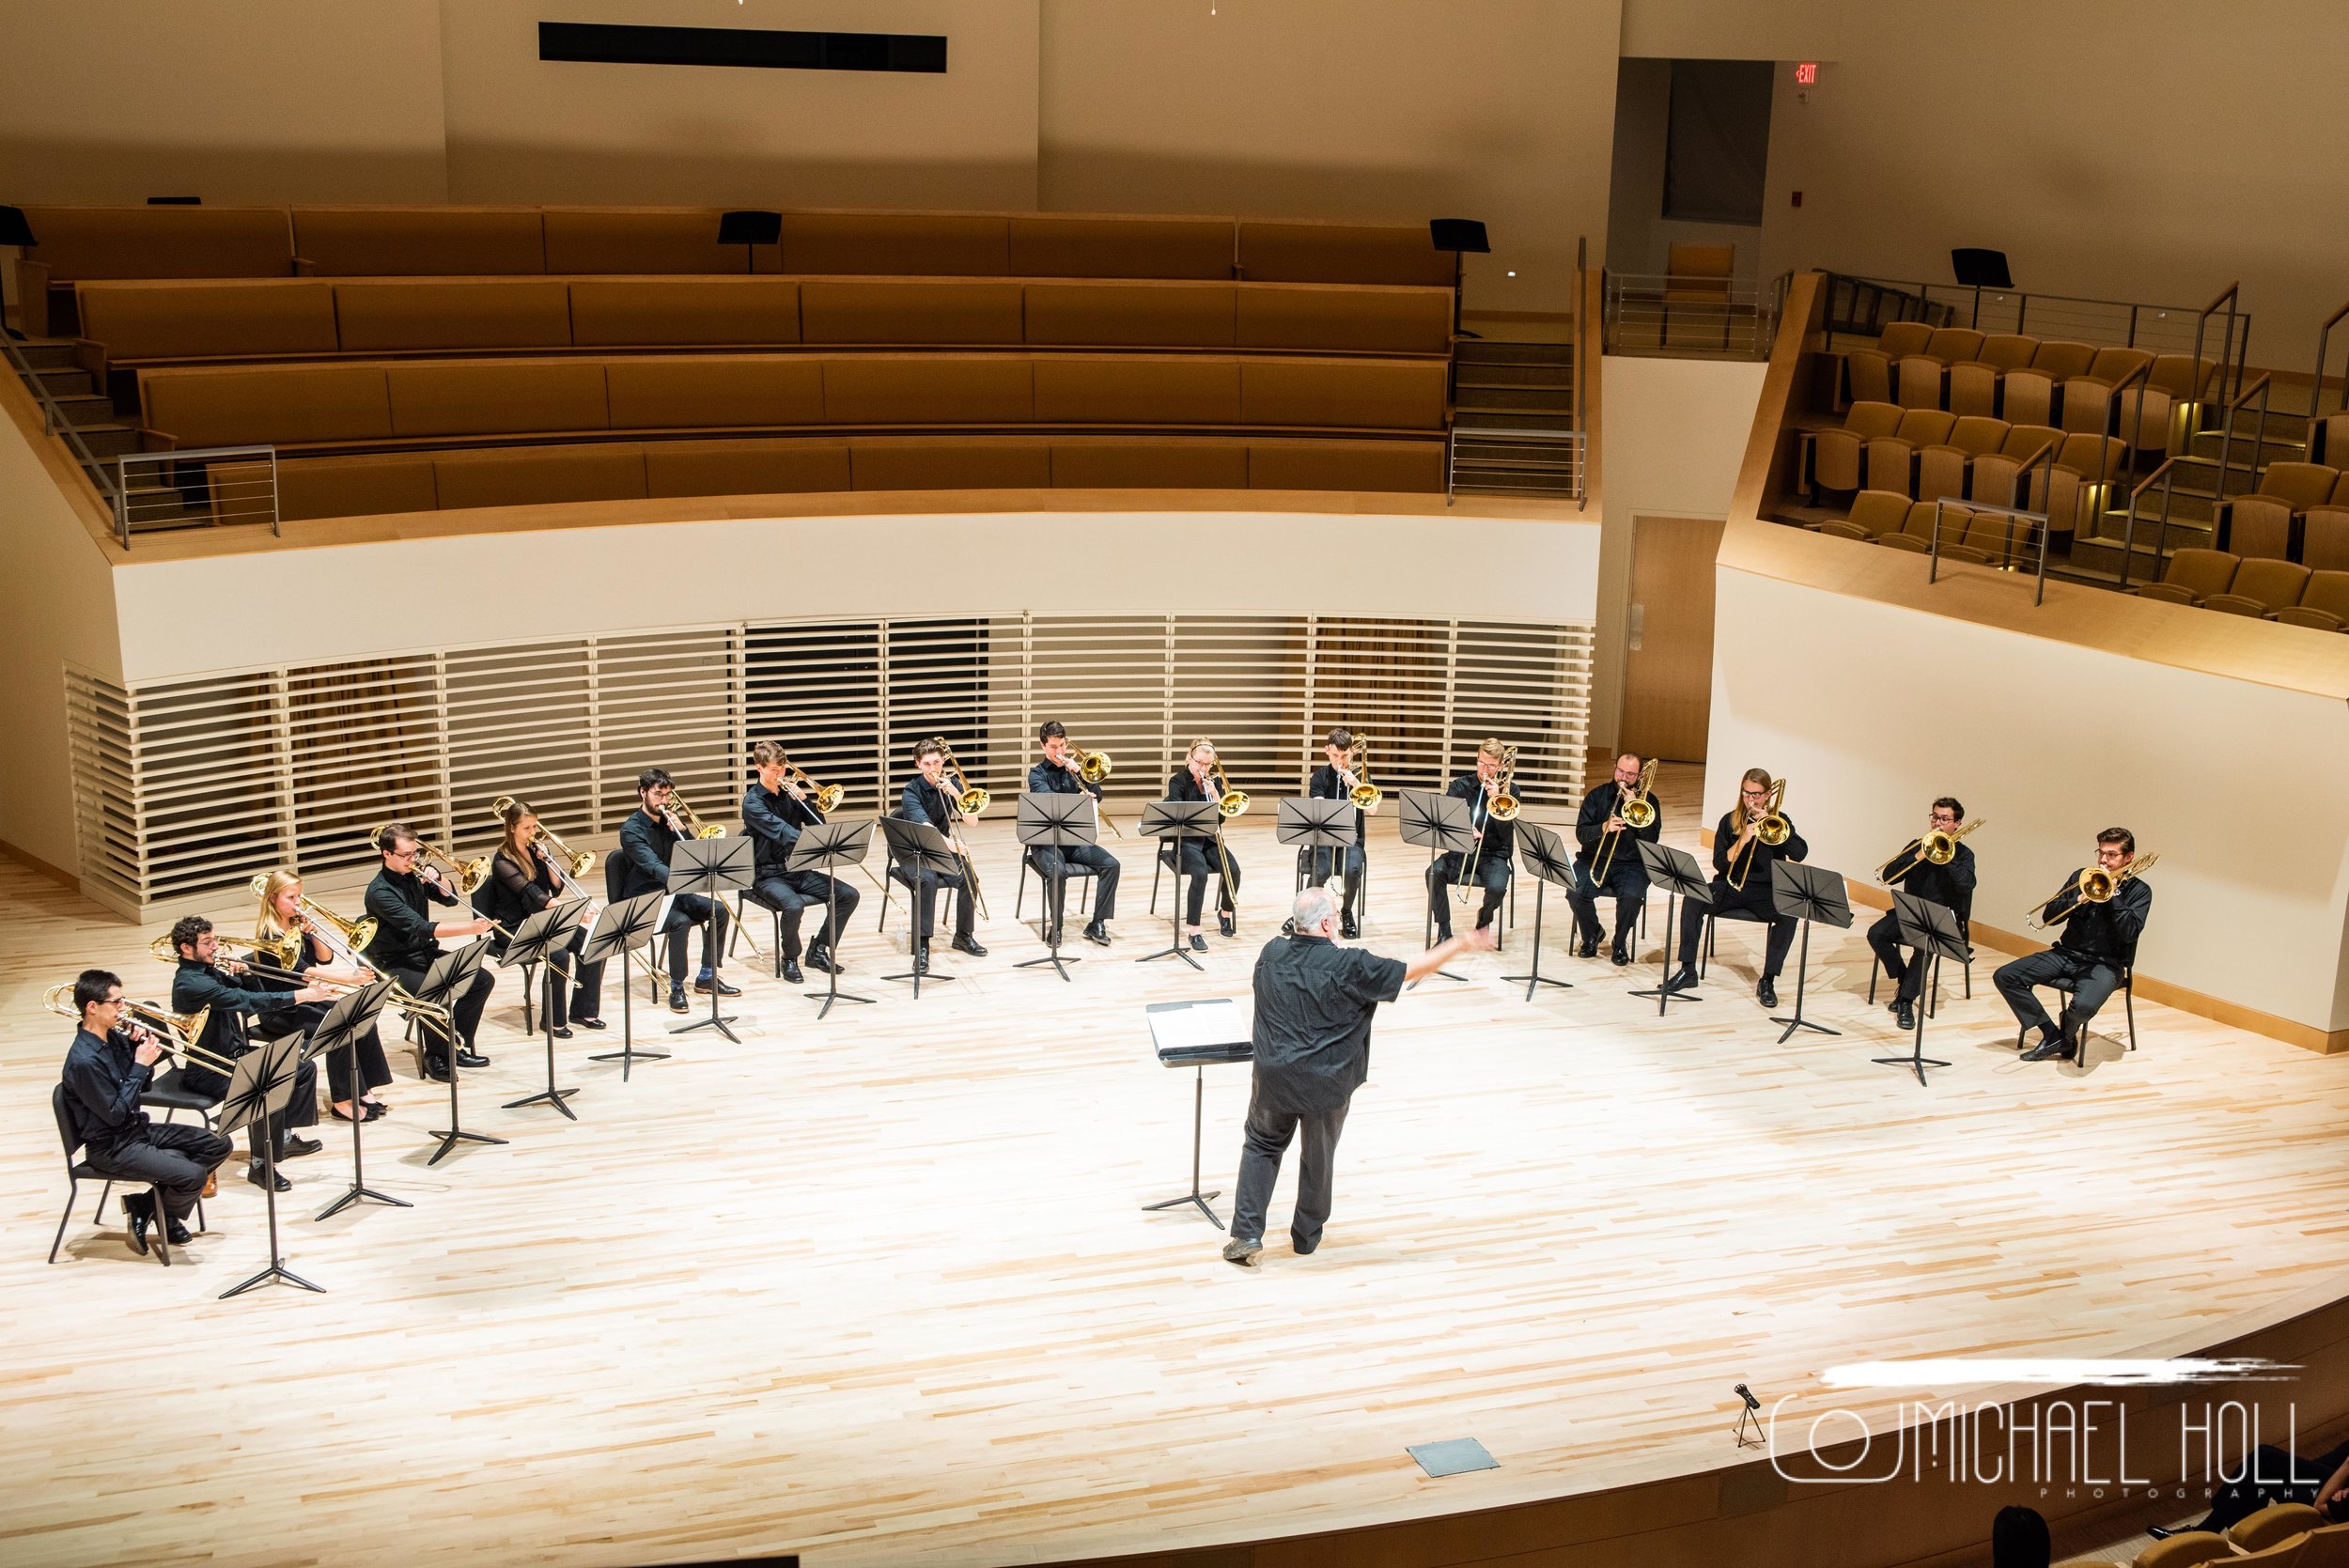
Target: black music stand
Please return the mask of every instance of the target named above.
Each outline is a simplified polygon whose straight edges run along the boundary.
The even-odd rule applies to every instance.
[[[1088,791],[1074,794],[1034,792],[1019,795],[1017,804],[1016,832],[1023,852],[1044,847],[1061,849],[1098,843],[1098,831],[1092,817],[1096,803]],[[1064,874],[1045,889],[1046,922],[1050,933],[1047,956],[1016,963],[1019,968],[1050,966],[1067,982],[1066,963],[1082,961],[1081,957],[1063,958],[1061,953],[1067,877],[1064,861]]]
[[[572,983],[572,976],[565,972],[552,949],[566,941],[588,900],[575,899],[551,905],[525,919],[510,938],[498,967],[508,969],[530,964],[546,964],[552,992],[553,985]],[[504,1104],[504,1109],[513,1109],[546,1102],[573,1121],[578,1119],[566,1101],[579,1090],[556,1088],[552,1008],[543,1004],[539,1010],[547,1063],[547,1089]]]
[[[443,1039],[450,1094],[450,1129],[428,1129],[428,1136],[442,1140],[441,1147],[427,1160],[428,1166],[435,1165],[461,1141],[500,1146],[509,1141],[462,1129],[459,1105],[459,1053],[466,1048],[465,1042],[457,1033],[453,1015],[453,999],[469,987],[481,968],[489,942],[485,936],[459,949],[442,954],[428,971],[415,995],[418,1001],[432,1003],[450,1010]],[[438,1027],[432,1019],[418,1020],[420,1030]]]
[[[1812,1021],[1803,1017],[1809,933],[1814,920],[1840,929],[1850,927],[1854,919],[1842,874],[1806,863],[1781,861],[1773,867],[1771,889],[1773,903],[1779,914],[1801,922],[1796,1005],[1790,1016],[1773,1016],[1770,1020],[1786,1025],[1778,1043],[1782,1044],[1800,1028],[1836,1036],[1843,1032]]]
[[[708,950],[713,960],[709,1017],[669,1029],[672,1035],[709,1027],[739,1045],[740,1039],[729,1027],[736,1016],[721,1014],[716,960],[720,955],[715,937],[715,924],[724,893],[749,888],[754,881],[754,845],[749,837],[679,840],[671,847],[669,892],[672,897],[697,893],[708,900]]]
[[[1172,1001],[1148,1004],[1145,1009],[1159,1060],[1167,1068],[1195,1067],[1193,1162],[1190,1191],[1176,1198],[1143,1205],[1145,1213],[1192,1204],[1219,1230],[1225,1228],[1206,1202],[1221,1193],[1200,1188],[1204,1108],[1204,1068],[1206,1063],[1252,1061],[1251,1009],[1229,998],[1199,1001]]]
[[[1970,958],[1970,948],[1953,908],[1895,888],[1890,890],[1902,943],[1914,949],[1917,955],[1912,962],[1923,962],[1929,954],[1936,971],[1922,978],[1927,986],[1937,982],[1937,966],[1944,956],[1964,963]],[[1922,1037],[1928,1010],[1921,1005],[1913,1009],[1915,1024],[1911,1056],[1873,1058],[1876,1063],[1907,1067],[1915,1072],[1921,1086],[1928,1086],[1924,1068],[1949,1066],[1949,1062],[1922,1057]]]
[[[1277,801],[1276,838],[1280,843],[1296,846],[1301,854],[1327,850],[1341,852],[1354,847],[1357,808],[1347,798],[1285,797]],[[1333,871],[1343,875],[1344,863],[1343,853],[1333,853],[1330,862]]]
[[[1521,820],[1517,823],[1517,840],[1539,879],[1536,884],[1536,909],[1530,973],[1501,977],[1507,982],[1527,981],[1527,1000],[1530,1003],[1539,985],[1545,984],[1570,989],[1572,983],[1540,975],[1539,960],[1544,898],[1547,886],[1554,883],[1571,891],[1575,884],[1575,869],[1561,834],[1536,823]]]
[[[827,921],[824,935],[832,959],[826,990],[802,992],[808,999],[823,998],[817,1020],[827,1016],[832,1005],[840,1001],[870,1004],[875,999],[838,991],[838,974],[842,946],[836,893],[838,870],[863,862],[869,850],[875,818],[858,820],[823,821],[803,828],[788,852],[785,868],[790,873],[819,872],[827,875]]]
[[[1659,1017],[1665,1016],[1671,1001],[1698,1001],[1705,1000],[1692,990],[1671,991],[1665,988],[1676,966],[1673,926],[1676,903],[1688,908],[1687,919],[1703,919],[1695,907],[1712,904],[1711,887],[1695,858],[1685,850],[1657,843],[1634,840],[1652,885],[1662,885],[1667,893],[1667,911],[1661,956],[1662,978],[1654,989],[1634,989],[1628,995],[1657,999]]]
[[[621,991],[623,999],[623,1050],[591,1055],[589,1061],[619,1060],[623,1064],[623,1080],[627,1082],[634,1059],[667,1060],[670,1053],[654,1050],[635,1050],[632,1045],[632,990],[631,959],[634,949],[648,943],[658,923],[660,908],[668,895],[657,890],[607,905],[583,948],[581,962],[607,961],[615,951],[622,961]]]
[[[293,1092],[303,1052],[303,1038],[298,1032],[263,1043],[239,1059],[219,1110],[214,1129],[226,1137],[246,1127],[264,1152],[264,1190],[267,1195],[271,1256],[268,1267],[221,1294],[222,1300],[278,1279],[308,1291],[323,1293],[323,1288],[293,1273],[283,1265],[278,1235],[274,1140],[269,1133],[269,1120],[286,1110]]]
[[[911,910],[909,922],[910,952],[917,954],[927,952],[932,933],[924,923],[925,904],[920,884],[921,875],[926,871],[941,877],[963,879],[964,861],[946,835],[929,822],[887,815],[879,821],[888,846],[892,867],[905,866],[911,872]],[[882,976],[889,980],[910,980],[917,1001],[924,978],[945,982],[958,977],[933,971],[926,976],[918,967],[903,973]],[[935,924],[935,894],[928,903],[929,924]],[[957,896],[967,898],[975,896],[972,889],[964,885]]]
[[[1435,886],[1433,871],[1442,854],[1467,854],[1476,843],[1468,803],[1447,794],[1406,788],[1399,791],[1399,832],[1406,843],[1427,846],[1430,857],[1423,889],[1428,905],[1423,920],[1423,935],[1432,947]],[[1439,969],[1434,973],[1464,984],[1466,977]]]
[[[359,1034],[375,1024],[394,984],[387,978],[380,978],[345,994],[331,1008],[310,1037],[310,1055],[321,1056],[337,1049],[353,1052],[353,1082],[357,1081],[355,1044]],[[414,1206],[410,1203],[367,1188],[364,1178],[362,1128],[366,1119],[364,1102],[354,1098],[355,1115],[352,1120],[353,1175],[350,1188],[313,1218],[322,1220],[361,1201],[370,1200],[392,1206]]]
[[[1183,946],[1181,925],[1183,900],[1181,846],[1185,841],[1213,838],[1220,832],[1221,817],[1217,801],[1165,799],[1145,804],[1137,830],[1137,837],[1174,841],[1173,856],[1175,877],[1170,915],[1171,947],[1141,956],[1136,962],[1148,962],[1173,955],[1204,972],[1204,966]],[[1164,851],[1163,843],[1154,847],[1153,854]]]

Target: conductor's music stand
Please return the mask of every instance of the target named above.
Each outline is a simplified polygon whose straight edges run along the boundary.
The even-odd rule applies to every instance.
[[[841,1001],[870,1004],[875,999],[838,991],[841,945],[837,899],[837,871],[850,865],[863,863],[869,850],[875,820],[867,819],[825,821],[804,827],[787,853],[786,868],[788,873],[817,872],[827,876],[827,910],[825,939],[831,957],[826,990],[802,992],[809,999],[823,998],[817,1020],[827,1016],[832,1003]]]
[[[1183,946],[1181,929],[1183,904],[1181,848],[1186,841],[1214,838],[1220,830],[1221,818],[1217,801],[1165,799],[1145,804],[1137,831],[1139,837],[1172,841],[1175,888],[1170,912],[1171,948],[1143,955],[1137,962],[1146,962],[1172,955],[1204,971],[1204,966]]]
[[[1024,852],[1046,847],[1060,849],[1098,844],[1098,833],[1094,820],[1095,803],[1089,793],[1034,792],[1021,794],[1017,804],[1016,833]],[[1081,961],[1081,957],[1063,958],[1061,952],[1067,877],[1065,873],[1045,890],[1050,939],[1048,955],[1016,964],[1021,968],[1050,965],[1066,982],[1069,980],[1065,963]]]
[[[388,978],[381,978],[345,994],[331,1008],[310,1037],[309,1054],[319,1057],[337,1049],[354,1052],[357,1036],[374,1025],[393,986]],[[364,1178],[362,1128],[366,1119],[364,1104],[354,1104],[355,1114],[351,1120],[353,1165],[351,1184],[348,1190],[314,1217],[321,1221],[359,1201],[373,1201],[392,1206],[414,1206],[410,1203],[367,1188]],[[358,1081],[353,1057],[353,1082]]]
[[[1356,819],[1359,809],[1346,798],[1297,797],[1281,799],[1277,803],[1276,837],[1279,843],[1295,846],[1301,853],[1333,850],[1330,862],[1333,869],[1343,872],[1343,852],[1356,846]]]
[[[622,962],[621,993],[623,1000],[623,1049],[618,1052],[597,1053],[589,1061],[622,1061],[624,1081],[628,1080],[634,1059],[668,1060],[669,1053],[653,1050],[635,1050],[632,1045],[632,995],[631,959],[633,951],[648,942],[658,924],[661,907],[668,896],[663,891],[651,891],[606,906],[582,950],[582,963],[606,962],[616,951]]]
[[[894,867],[904,866],[912,877],[912,911],[910,923],[911,951],[918,955],[928,951],[936,913],[935,899],[923,899],[920,878],[925,872],[961,883],[963,860],[944,834],[931,823],[888,815],[879,819]],[[957,977],[934,971],[926,976],[920,964],[903,973],[882,976],[890,980],[911,980],[914,999],[918,1000],[923,980],[947,981]],[[971,899],[975,894],[966,886],[958,896]],[[929,921],[924,921],[926,901]]]
[[[1521,979],[1527,982],[1527,999],[1530,1002],[1540,984],[1571,989],[1571,983],[1540,975],[1539,961],[1544,896],[1547,886],[1554,883],[1571,891],[1575,884],[1575,868],[1561,835],[1544,826],[1520,819],[1517,825],[1517,841],[1537,876],[1535,922],[1532,937],[1532,955],[1529,973],[1502,977],[1511,984]]]
[[[1630,991],[1629,995],[1657,999],[1659,1017],[1665,1015],[1672,1001],[1699,1001],[1705,1000],[1692,990],[1671,991],[1665,987],[1674,970],[1676,953],[1673,939],[1675,906],[1692,906],[1687,919],[1702,919],[1692,907],[1711,905],[1711,888],[1695,858],[1685,850],[1657,843],[1635,841],[1651,884],[1662,886],[1667,893],[1667,912],[1661,956],[1663,977],[1656,988]]]
[[[673,897],[698,893],[709,903],[708,951],[713,960],[710,990],[710,1017],[669,1029],[671,1035],[708,1027],[738,1044],[740,1039],[729,1027],[735,1016],[721,1014],[718,977],[714,962],[719,954],[714,931],[723,893],[752,887],[754,877],[754,846],[751,838],[680,839],[671,847],[669,891]]]
[[[1149,1003],[1144,1010],[1151,1028],[1154,1048],[1161,1064],[1173,1068],[1194,1066],[1194,1128],[1191,1190],[1177,1197],[1143,1205],[1145,1213],[1193,1204],[1219,1230],[1225,1228],[1206,1201],[1220,1196],[1220,1189],[1203,1191],[1200,1186],[1204,1106],[1204,1066],[1209,1063],[1252,1061],[1252,1009],[1230,999]]]
[[[428,1136],[442,1140],[441,1146],[427,1161],[428,1166],[438,1164],[460,1141],[497,1145],[509,1141],[462,1128],[459,1115],[458,1054],[467,1047],[456,1031],[453,1014],[453,999],[468,988],[481,969],[489,940],[486,936],[454,951],[443,953],[431,966],[415,994],[418,1001],[432,1003],[450,1011],[443,1039],[450,1094],[450,1129],[429,1129]],[[418,1024],[423,1030],[440,1027],[428,1018]]]
[[[565,970],[553,950],[566,941],[588,900],[574,899],[550,905],[525,919],[515,931],[498,963],[504,969],[545,963],[552,984],[575,984],[575,975]],[[555,1068],[552,1006],[543,1004],[538,1011],[545,1043],[547,1088],[504,1105],[505,1110],[546,1102],[573,1121],[578,1119],[566,1102],[578,1089],[558,1089],[554,1081]]]
[[[1424,880],[1428,903],[1423,930],[1432,946],[1435,889],[1433,871],[1442,854],[1467,854],[1476,842],[1467,803],[1447,794],[1406,788],[1399,791],[1399,831],[1405,842],[1429,848],[1429,868]],[[1439,969],[1434,973],[1464,984],[1466,977]]]
[[[302,1035],[292,1034],[263,1043],[239,1059],[219,1110],[214,1129],[226,1137],[244,1127],[264,1153],[264,1191],[268,1199],[271,1259],[266,1268],[221,1294],[222,1300],[278,1279],[308,1291],[323,1293],[323,1288],[284,1267],[279,1248],[276,1196],[275,1141],[269,1133],[269,1120],[284,1111],[293,1093],[303,1049]]]
[[[1944,956],[1963,963],[1970,958],[1970,949],[1953,908],[1895,888],[1891,894],[1902,943],[1915,950],[1920,963],[1929,955],[1937,969]],[[1907,1067],[1914,1071],[1921,1086],[1928,1086],[1924,1068],[1949,1066],[1949,1062],[1922,1057],[1922,1037],[1928,1010],[1920,1007],[1913,1009],[1915,1024],[1911,1056],[1873,1058],[1876,1063]],[[1928,986],[1937,979],[1937,974],[1925,977]]]
[[[1854,918],[1842,875],[1807,863],[1781,861],[1773,867],[1771,887],[1773,903],[1779,915],[1801,922],[1796,1004],[1790,1016],[1773,1016],[1770,1020],[1786,1025],[1779,1040],[1781,1045],[1800,1028],[1836,1036],[1843,1032],[1803,1017],[1809,933],[1814,920],[1840,929],[1851,926]]]

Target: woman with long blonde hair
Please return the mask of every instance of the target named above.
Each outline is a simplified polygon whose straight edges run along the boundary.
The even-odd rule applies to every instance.
[[[288,967],[309,982],[362,984],[377,977],[364,963],[344,963],[302,911],[302,878],[290,869],[280,868],[270,873],[262,890],[255,937],[264,942],[277,942],[289,936],[297,938],[299,954]],[[350,1048],[327,1052],[327,1070],[334,1117],[347,1122],[377,1119],[389,1109],[374,1092],[393,1081],[376,1028],[372,1023]],[[296,989],[299,983],[288,979],[275,982],[272,988]],[[325,1006],[312,1002],[318,1018],[323,1018]]]

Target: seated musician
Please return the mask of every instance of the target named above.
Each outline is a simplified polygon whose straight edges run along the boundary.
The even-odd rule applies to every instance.
[[[277,990],[241,961],[221,958],[211,922],[197,915],[177,921],[169,936],[178,959],[172,988],[172,1010],[185,1015],[210,1008],[204,1030],[193,1043],[210,1057],[233,1062],[255,1048],[251,1032],[270,1040],[314,1027],[316,1018],[297,1012],[301,1004],[330,1001],[337,992],[314,983],[289,992]],[[298,1068],[291,1094],[284,1110],[269,1118],[266,1132],[249,1132],[249,1180],[256,1186],[267,1186],[267,1172],[260,1137],[268,1136],[277,1162],[317,1152],[321,1142],[293,1134],[290,1128],[317,1125],[315,1063],[304,1063]],[[230,1079],[200,1059],[190,1059],[181,1082],[192,1093],[216,1098],[226,1094]],[[291,1185],[281,1172],[276,1179],[277,1190],[288,1190]]]
[[[787,870],[786,860],[804,829],[821,824],[826,819],[805,787],[792,778],[788,754],[779,742],[762,739],[751,751],[757,779],[745,789],[740,809],[746,831],[754,841],[755,868],[754,899],[779,913],[782,948],[782,978],[792,984],[802,983],[801,929],[803,911],[812,905],[827,923],[804,951],[808,966],[824,972],[841,972],[834,923],[844,926],[859,906],[860,890],[819,870]]]
[[[2077,1060],[2085,1029],[2120,984],[2125,968],[2131,964],[2152,904],[2151,888],[2141,877],[2119,878],[2136,858],[2134,833],[2117,826],[2097,834],[2095,867],[2117,880],[2109,899],[2099,902],[2081,897],[2081,873],[2076,872],[2040,912],[2041,924],[2061,924],[2063,929],[2051,949],[2011,961],[1995,971],[1994,983],[2025,1030],[2037,1029],[2041,1039],[2023,1056],[2025,1061]],[[2059,1028],[2037,999],[2033,987],[2061,983],[2072,988]]]
[[[411,995],[419,994],[427,974],[441,955],[440,939],[472,939],[491,929],[492,922],[477,915],[454,921],[434,921],[431,906],[458,907],[459,896],[435,868],[420,863],[420,836],[406,824],[384,826],[376,841],[382,864],[365,893],[365,911],[378,923],[375,934],[363,955],[377,972],[397,978]],[[479,1020],[494,984],[494,976],[484,969],[476,972],[461,995],[448,1000],[459,1037],[454,1043],[443,1036],[443,1026],[429,1017],[417,1018],[428,1077],[446,1082],[455,1068],[486,1067],[490,1061],[475,1050]]]
[[[1766,769],[1750,768],[1740,779],[1740,802],[1717,822],[1713,846],[1712,915],[1716,917],[1733,910],[1744,911],[1768,924],[1765,960],[1755,994],[1764,1007],[1776,1006],[1775,980],[1794,941],[1797,922],[1778,913],[1771,893],[1771,868],[1780,861],[1806,861],[1809,846],[1781,812],[1789,835],[1775,846],[1762,840],[1758,831],[1770,813],[1772,777]],[[1670,993],[1692,989],[1698,982],[1694,962],[1708,922],[1703,918],[1688,918],[1680,928],[1678,968],[1661,987]]]
[[[1233,862],[1223,844],[1219,827],[1216,837],[1160,840],[1159,860],[1177,872],[1178,896],[1183,879],[1190,878],[1186,919],[1190,944],[1193,951],[1206,952],[1202,924],[1206,880],[1210,876],[1220,878],[1218,901],[1220,933],[1228,938],[1237,934],[1235,897],[1240,881],[1239,868]],[[1221,797],[1212,776],[1219,755],[1211,740],[1202,737],[1192,741],[1185,765],[1170,775],[1166,800],[1217,801]]]
[[[492,953],[503,956],[512,934],[530,917],[557,903],[586,897],[538,839],[538,816],[525,802],[510,800],[503,815],[504,834],[491,859],[490,874],[479,895],[479,908],[504,928],[491,933]],[[604,960],[587,962],[580,958],[589,934],[585,921],[595,910],[592,899],[564,942],[549,950],[542,963],[543,1004],[553,1038],[573,1038],[572,1025],[595,1031],[606,1027],[599,1016]],[[571,975],[568,988],[562,971]]]
[[[1096,876],[1093,917],[1081,934],[1098,946],[1111,944],[1107,923],[1112,918],[1123,866],[1113,852],[1097,844],[1065,847],[1038,846],[1030,851],[1030,860],[1044,885],[1047,907],[1047,942],[1057,942],[1065,911],[1066,867],[1071,864],[1088,867]],[[1103,784],[1084,781],[1081,763],[1068,744],[1064,724],[1052,720],[1038,727],[1043,758],[1032,766],[1027,779],[1030,793],[1088,794],[1098,803],[1104,793]]]
[[[956,804],[958,797],[947,779],[945,769],[946,749],[941,739],[933,737],[918,742],[913,753],[918,772],[902,785],[898,815],[907,820],[927,823],[963,850],[965,871],[945,875],[925,868],[895,865],[891,874],[917,891],[912,940],[913,969],[926,974],[937,895],[940,888],[956,888],[956,931],[951,946],[972,956],[985,956],[988,950],[975,939],[975,896],[970,882],[968,847],[958,838],[957,826],[966,819]]]
[[[677,842],[688,836],[670,803],[676,789],[669,772],[654,767],[639,773],[640,808],[622,823],[617,859],[620,862],[618,898],[629,898],[668,888],[671,855]],[[661,931],[665,936],[671,985],[668,1005],[674,1013],[688,1012],[684,985],[689,928],[700,927],[701,955],[694,989],[725,997],[741,994],[717,973],[727,933],[728,911],[723,901],[688,893],[672,898]]]
[[[1514,850],[1514,821],[1490,815],[1491,803],[1501,793],[1500,777],[1506,747],[1500,739],[1488,737],[1480,743],[1473,770],[1453,778],[1446,794],[1470,803],[1470,825],[1478,846],[1467,855],[1448,851],[1437,859],[1430,880],[1431,905],[1439,941],[1449,940],[1452,932],[1450,889],[1471,878],[1483,892],[1475,924],[1479,930],[1491,925],[1508,883]]]
[[[270,873],[262,890],[256,939],[271,945],[293,936],[301,948],[291,967],[294,974],[264,977],[274,990],[291,991],[304,982],[352,985],[375,980],[375,972],[363,964],[344,964],[302,909],[302,879],[291,870],[281,868]],[[347,1048],[325,1053],[333,1113],[339,1121],[376,1120],[389,1109],[376,1092],[394,1080],[374,1022]],[[316,1010],[306,1028],[314,1030],[324,1018],[328,1004],[307,1003],[303,1011]]]
[[[145,1254],[149,1225],[163,1223],[169,1243],[185,1243],[191,1238],[185,1223],[213,1172],[234,1152],[231,1140],[195,1124],[154,1123],[141,1108],[141,1096],[152,1082],[164,1045],[132,1018],[117,974],[94,968],[81,972],[72,990],[80,1024],[62,1068],[67,1117],[75,1141],[91,1168],[106,1178],[160,1188],[165,1213],[157,1217],[149,1192],[131,1192],[122,1199],[133,1251]]]
[[[1342,874],[1344,893],[1340,935],[1346,940],[1359,938],[1366,863],[1366,813],[1377,809],[1374,806],[1355,810],[1353,843],[1342,850],[1321,847],[1311,849],[1310,878],[1315,883],[1326,883],[1333,874]],[[1330,729],[1325,737],[1325,762],[1310,775],[1307,793],[1313,799],[1346,800],[1361,781],[1352,768],[1353,732],[1342,725]]]
[[[1595,957],[1603,928],[1595,907],[1601,891],[1611,894],[1615,903],[1610,956],[1616,967],[1631,963],[1630,940],[1650,885],[1638,845],[1660,840],[1662,809],[1652,793],[1646,798],[1654,815],[1645,828],[1631,828],[1621,815],[1624,803],[1637,793],[1645,760],[1637,753],[1624,753],[1615,757],[1611,780],[1586,794],[1577,817],[1576,882],[1569,894],[1579,934],[1578,956]]]
[[[1926,858],[1923,835],[1881,869],[1887,885],[1952,909],[1962,933],[1969,930],[1971,899],[1977,883],[1975,857],[1969,846],[1957,842],[1951,862],[1939,866]],[[1915,1028],[1913,1006],[1921,991],[1930,956],[1921,954],[1904,959],[1897,911],[1888,910],[1867,930],[1867,940],[1896,989],[1889,1005],[1901,1031]],[[1963,807],[1955,798],[1943,797],[1933,801],[1927,833],[1954,834],[1964,820]]]

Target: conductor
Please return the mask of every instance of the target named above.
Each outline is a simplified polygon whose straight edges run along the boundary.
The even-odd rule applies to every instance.
[[[1339,907],[1326,887],[1313,886],[1298,895],[1288,934],[1269,941],[1259,955],[1253,976],[1252,1083],[1231,1230],[1221,1256],[1237,1266],[1255,1267],[1270,1198],[1286,1148],[1301,1126],[1303,1133],[1299,1191],[1290,1229],[1295,1251],[1301,1256],[1316,1250],[1330,1208],[1333,1158],[1352,1093],[1366,1079],[1370,1029],[1377,1003],[1397,1000],[1405,984],[1425,977],[1463,952],[1493,949],[1497,937],[1488,925],[1445,940],[1407,961],[1337,946]]]

